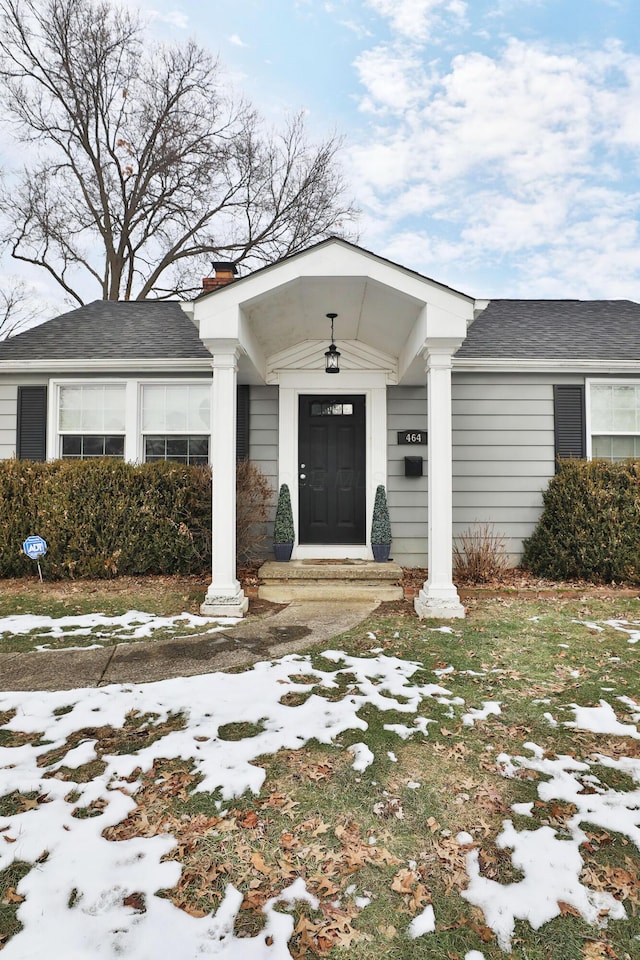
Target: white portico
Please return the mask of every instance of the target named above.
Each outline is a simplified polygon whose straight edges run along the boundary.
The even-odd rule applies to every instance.
[[[451,358],[464,339],[473,316],[473,299],[341,240],[331,239],[199,298],[190,306],[202,340],[212,354],[213,576],[202,611],[218,615],[243,615],[248,605],[236,577],[235,536],[235,416],[237,383],[278,385],[278,482],[289,484],[296,528],[293,559],[371,558],[369,532],[376,486],[387,484],[388,442],[387,391],[390,386],[427,384],[428,546],[429,577],[415,603],[419,616],[456,617],[465,614],[452,581]],[[330,338],[329,313],[335,313],[335,339],[341,354],[339,375],[326,375],[324,357]],[[318,488],[327,514],[318,512]]]

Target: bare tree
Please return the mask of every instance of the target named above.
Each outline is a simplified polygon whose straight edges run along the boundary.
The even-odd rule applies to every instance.
[[[24,281],[17,278],[11,278],[3,277],[0,287],[0,341],[21,332],[44,318],[41,311],[36,307],[33,295]]]
[[[88,277],[106,300],[189,295],[206,258],[260,264],[298,251],[328,234],[341,233],[354,216],[336,163],[340,140],[334,136],[319,144],[309,143],[301,115],[293,117],[282,132],[268,131],[248,102],[232,98],[218,62],[195,42],[169,46],[149,43],[138,15],[103,0],[0,0],[0,72],[5,84],[5,112],[33,156],[1,199],[12,257],[46,269],[74,302],[82,303]]]

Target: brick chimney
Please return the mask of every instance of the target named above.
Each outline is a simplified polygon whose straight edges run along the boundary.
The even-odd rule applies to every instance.
[[[237,268],[235,264],[230,262],[213,262],[212,267],[214,271],[214,277],[203,278],[202,283],[202,288],[204,293],[210,292],[233,281],[236,277],[237,273]]]

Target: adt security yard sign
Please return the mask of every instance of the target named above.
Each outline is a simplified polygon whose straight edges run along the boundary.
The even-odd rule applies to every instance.
[[[37,561],[38,569],[41,582],[42,580],[42,573],[39,561],[47,552],[48,547],[46,541],[41,537],[37,535],[33,535],[28,537],[23,543],[23,552],[30,558]]]
[[[38,559],[46,554],[48,549],[46,541],[42,537],[35,535],[31,535],[23,542],[23,551],[30,559]]]

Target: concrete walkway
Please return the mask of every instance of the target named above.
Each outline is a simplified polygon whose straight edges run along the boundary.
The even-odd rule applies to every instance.
[[[0,690],[59,690],[129,682],[138,683],[226,670],[295,652],[310,645],[328,641],[364,620],[377,606],[378,600],[337,603],[315,601],[293,602],[273,615],[244,621],[212,635],[120,644],[99,649],[69,650],[0,654]]]

